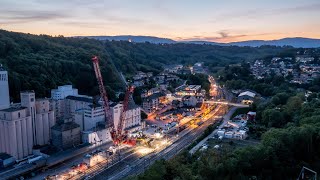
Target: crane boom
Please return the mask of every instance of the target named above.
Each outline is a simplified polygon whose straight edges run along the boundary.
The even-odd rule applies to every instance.
[[[124,125],[125,119],[125,114],[128,108],[129,99],[131,94],[132,94],[133,90],[133,88],[134,87],[130,86],[126,89],[128,90],[126,91],[123,103],[123,107],[122,111],[120,115],[120,120],[118,125],[118,129],[117,129],[119,134],[120,134],[124,133],[122,131]]]
[[[106,127],[109,128],[113,128],[114,126],[114,124],[112,120],[111,121],[111,116],[109,104],[108,97],[103,83],[103,79],[101,73],[99,64],[99,60],[97,56],[94,56],[92,59],[94,69],[97,80],[99,87],[100,94],[103,99],[103,104],[105,115],[105,119]]]

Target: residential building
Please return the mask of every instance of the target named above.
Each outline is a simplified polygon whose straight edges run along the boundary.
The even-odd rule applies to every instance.
[[[8,76],[8,72],[3,68],[1,64],[0,65],[0,109],[5,109],[10,107],[9,91]]]
[[[304,55],[300,55],[296,57],[296,62],[298,62],[305,63],[314,61],[314,58],[309,56]]]
[[[166,72],[173,73],[179,73],[177,72],[183,68],[183,65],[169,65],[165,67],[164,68],[165,73]]]
[[[201,94],[201,85],[183,85],[176,89],[176,95],[181,96],[185,96],[189,95],[190,96],[195,96],[199,94]]]
[[[197,103],[197,98],[194,96],[184,96],[182,99],[184,105],[187,106],[191,107],[195,107]]]
[[[146,73],[139,71],[137,73],[133,78],[134,81],[142,79],[149,77],[148,76]]]
[[[145,111],[149,113],[153,111],[158,109],[161,102],[162,101],[166,98],[166,94],[161,92],[153,94],[152,95],[144,98],[143,99],[142,107]]]
[[[205,71],[203,67],[203,62],[197,62],[199,63],[195,63],[193,67],[191,68],[192,74],[205,73]]]
[[[191,74],[192,73],[192,69],[189,67],[184,67],[178,71],[178,74]]]
[[[139,80],[135,80],[133,83],[134,86],[136,87],[140,87],[145,85],[145,80],[141,79]]]
[[[156,75],[158,76],[154,76],[153,79],[157,84],[161,84],[165,82],[165,77],[167,76],[163,75]]]
[[[175,75],[170,74],[166,76],[166,81],[177,81],[181,79],[179,77]]]
[[[128,108],[124,115],[125,118],[123,126],[123,130],[128,130],[126,131],[132,132],[138,130],[139,130],[143,127],[140,126],[142,125],[141,120],[141,111],[140,107],[135,104],[132,98],[131,97],[128,103]],[[117,128],[120,121],[120,116],[123,110],[123,104],[121,103],[115,103],[111,104],[111,113],[115,128],[116,126]]]
[[[160,92],[160,88],[154,87],[156,88],[150,88],[152,89],[145,91],[147,92],[142,93],[141,96],[143,98],[147,97]]]

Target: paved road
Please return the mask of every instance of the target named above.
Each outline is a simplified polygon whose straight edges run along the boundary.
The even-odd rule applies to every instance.
[[[189,151],[190,154],[194,154],[208,139],[214,136],[217,132],[220,127],[221,129],[230,119],[232,115],[239,107],[232,107],[228,112],[223,118],[223,121],[217,130],[216,128],[213,132],[201,141],[194,147]]]
[[[250,107],[250,106],[245,104],[239,103],[233,103],[225,101],[220,101],[209,100],[205,101],[205,103],[212,104],[222,104],[234,106],[239,107]]]

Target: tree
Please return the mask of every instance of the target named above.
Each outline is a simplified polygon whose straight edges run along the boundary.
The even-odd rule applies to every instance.
[[[290,97],[287,102],[286,105],[286,109],[289,114],[296,113],[298,113],[300,110],[302,106],[303,101],[302,100],[301,98],[297,96],[292,96],[294,97]]]
[[[287,122],[285,118],[283,113],[277,110],[273,109],[266,109],[262,114],[262,123],[268,127],[281,127]]]

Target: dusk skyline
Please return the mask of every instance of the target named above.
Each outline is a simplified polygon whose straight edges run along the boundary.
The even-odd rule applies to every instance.
[[[231,42],[249,40],[270,40],[291,37],[299,37],[316,38],[320,39],[320,2],[317,0],[285,0],[281,1],[271,0],[245,0],[241,1],[237,0],[222,1],[216,0],[166,0],[162,1],[152,0],[123,0],[119,1],[113,0],[103,1],[93,0],[95,1],[73,0],[68,1],[58,0],[54,1],[32,0],[28,1],[6,0],[0,0],[0,29],[36,34],[42,34],[72,36],[107,35],[109,36],[120,35],[141,35],[162,37],[177,40],[202,40],[218,42]]]

